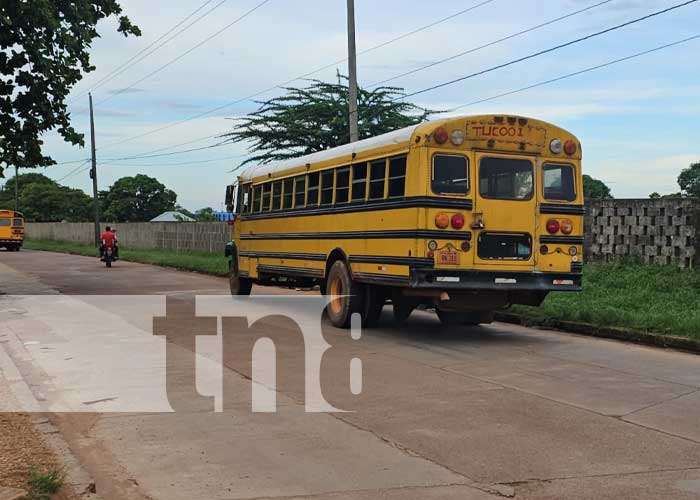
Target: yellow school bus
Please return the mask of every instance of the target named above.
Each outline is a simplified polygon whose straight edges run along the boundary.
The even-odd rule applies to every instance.
[[[12,210],[0,210],[0,247],[4,247],[9,251],[19,251],[24,241],[24,218],[22,213]]]
[[[583,201],[580,142],[569,131],[539,120],[518,116],[485,115],[451,118],[428,122],[303,157],[250,167],[227,190],[227,206],[237,214],[226,253],[230,258],[230,293],[249,295],[252,284],[300,286],[319,285],[322,292],[333,296],[326,311],[334,326],[348,327],[352,313],[359,313],[365,326],[375,325],[385,304],[391,302],[395,319],[402,322],[418,306],[434,307],[442,323],[473,324],[492,321],[493,311],[515,304],[540,305],[549,291],[581,291],[584,205]]]

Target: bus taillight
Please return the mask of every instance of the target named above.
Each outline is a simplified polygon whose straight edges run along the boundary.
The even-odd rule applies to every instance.
[[[463,214],[459,213],[457,213],[452,216],[451,220],[451,224],[454,229],[461,229],[464,227],[465,221]]]
[[[448,214],[444,213],[438,213],[435,217],[435,226],[439,228],[440,229],[445,229],[449,226],[450,222],[450,218]]]
[[[571,220],[567,219],[566,219],[562,221],[561,220],[560,229],[563,234],[564,234],[568,235],[572,233],[573,229],[573,224]]]
[[[555,234],[559,231],[560,227],[560,226],[559,222],[555,219],[549,219],[546,224],[546,228],[547,232],[551,234]]]

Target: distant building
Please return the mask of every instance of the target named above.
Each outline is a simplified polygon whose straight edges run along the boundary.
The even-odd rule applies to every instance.
[[[233,220],[235,220],[235,214],[229,212],[219,211],[215,211],[211,214],[219,220],[223,222],[227,222]]]
[[[177,211],[167,211],[152,219],[150,222],[194,222],[194,219]]]

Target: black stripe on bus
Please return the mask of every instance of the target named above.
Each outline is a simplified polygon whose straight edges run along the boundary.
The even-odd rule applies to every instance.
[[[294,276],[305,277],[322,278],[324,273],[323,270],[297,267],[285,266],[263,265],[258,265],[258,274],[277,274],[287,276]]]
[[[359,282],[381,285],[396,286],[401,286],[405,287],[409,285],[409,277],[380,274],[353,272],[353,279]]]
[[[327,260],[325,254],[303,253],[270,252],[240,251],[239,254],[240,257],[265,258],[272,258],[287,259],[302,260],[323,261]]]
[[[466,232],[443,230],[422,230],[406,229],[408,230],[362,231],[324,232],[296,233],[276,233],[240,234],[240,240],[293,240],[336,239],[416,239],[471,240],[472,236],[471,232]]]
[[[584,245],[584,237],[572,236],[546,236],[546,235],[539,238],[540,243],[561,244],[567,244]]]
[[[585,215],[585,205],[566,205],[560,204],[542,203],[540,206],[540,214],[550,214],[573,215]]]
[[[440,198],[436,197],[416,196],[390,200],[352,202],[340,205],[313,207],[305,207],[279,210],[267,212],[241,214],[239,218],[242,221],[275,218],[280,218],[302,216],[335,214],[374,211],[407,208],[438,208],[458,210],[473,210],[473,201],[469,199]]]
[[[350,263],[372,263],[392,265],[402,265],[414,267],[434,267],[434,260],[431,258],[407,257],[382,256],[364,255],[351,255],[349,258]]]

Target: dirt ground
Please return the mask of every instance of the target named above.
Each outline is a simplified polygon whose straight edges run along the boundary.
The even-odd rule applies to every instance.
[[[38,432],[32,423],[32,416],[25,413],[0,413],[0,486],[7,486],[16,488],[27,489],[27,481],[30,470],[35,469],[41,472],[45,472],[63,468],[59,460],[43,441]],[[64,486],[59,494],[55,498],[59,500],[73,500],[77,498],[68,486]]]

